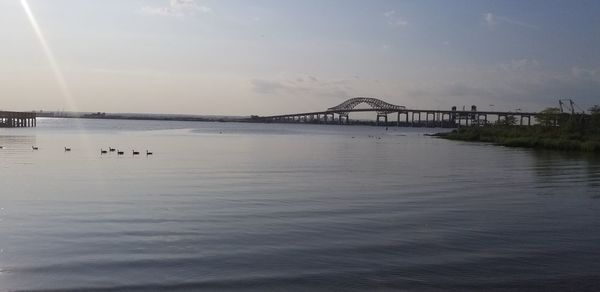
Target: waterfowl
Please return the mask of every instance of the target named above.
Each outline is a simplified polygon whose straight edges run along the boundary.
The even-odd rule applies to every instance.
[[[147,150],[146,149],[146,154],[147,156],[152,155],[153,155],[153,152],[151,152]]]
[[[107,151],[103,149],[101,149],[100,153],[103,154],[107,154]]]
[[[39,147],[37,146],[32,146],[32,150],[39,150]]]
[[[65,147],[64,148],[65,153],[66,152],[70,152],[71,150],[71,148]]]
[[[114,148],[109,147],[109,151],[111,152],[115,152],[116,149]]]
[[[138,151],[132,150],[132,153],[135,157],[135,155],[139,155],[141,153]]]
[[[124,155],[124,151],[122,151],[118,150],[117,153],[119,155]]]

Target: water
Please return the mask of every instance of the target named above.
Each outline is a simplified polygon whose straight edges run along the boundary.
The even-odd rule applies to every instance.
[[[600,282],[600,160],[593,156],[535,151],[449,141],[423,136],[428,130],[338,126],[49,119],[40,119],[36,129],[0,129],[0,194],[0,291],[95,291],[210,290],[341,291],[402,290],[406,291],[523,290],[599,290]],[[99,154],[110,146],[125,150],[125,156]],[[132,157],[132,149],[141,151],[143,155]],[[146,149],[153,151],[154,156],[143,156]],[[31,151],[32,144],[39,146],[40,151]],[[71,152],[63,152],[65,146],[73,147]]]

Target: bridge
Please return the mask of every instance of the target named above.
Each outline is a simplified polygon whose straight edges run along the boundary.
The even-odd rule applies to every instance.
[[[4,128],[27,127],[36,127],[36,119],[37,117],[35,112],[18,112],[4,111],[0,111],[0,128]]]
[[[449,110],[409,109],[405,107],[388,103],[380,99],[369,97],[357,97],[351,98],[336,106],[320,111],[279,115],[267,116],[253,116],[253,120],[261,122],[274,123],[304,123],[327,124],[352,124],[348,114],[359,112],[372,112],[376,113],[376,125],[382,124],[386,126],[391,125],[387,117],[391,114],[397,114],[395,125],[407,127],[438,127],[451,128],[463,126],[489,125],[495,117],[495,121],[500,122],[511,117],[517,118],[519,125],[531,125],[531,118],[536,116],[538,113],[530,112],[478,111],[476,106],[472,106],[470,110],[457,110],[456,106]],[[357,106],[365,103],[370,108],[356,108]]]

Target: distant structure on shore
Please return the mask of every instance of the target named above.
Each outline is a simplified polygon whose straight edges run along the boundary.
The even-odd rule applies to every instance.
[[[85,112],[51,111],[39,111],[37,113],[38,117],[55,118],[70,118],[93,119],[131,120],[151,120],[174,121],[187,121],[210,122],[222,122],[243,121],[247,121],[248,117],[223,116],[201,115],[171,114],[134,113],[117,113],[95,112]]]

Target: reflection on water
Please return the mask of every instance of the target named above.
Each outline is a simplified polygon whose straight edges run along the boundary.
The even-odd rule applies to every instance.
[[[6,153],[13,153],[22,151],[27,150],[32,150],[32,146],[36,145],[36,137],[27,135],[22,136],[12,135],[0,135],[0,146],[2,146],[2,150]],[[10,157],[9,155],[4,157]]]
[[[35,129],[0,129],[0,165],[0,290],[144,291],[155,290],[195,291],[200,290],[428,290],[591,290],[600,288],[600,199],[600,163],[597,157],[566,153],[544,152],[441,140],[423,136],[423,129],[383,129],[374,127],[138,121],[82,120],[82,128],[72,127],[72,120],[41,119]],[[100,154],[100,147],[124,149],[126,155]],[[131,150],[153,150],[154,156],[132,156]],[[39,145],[40,151],[31,151],[31,145]],[[65,145],[73,148],[73,152],[64,152]]]
[[[11,165],[20,164],[27,164],[32,163],[33,156],[31,154],[32,150],[32,146],[36,145],[36,137],[31,135],[25,135],[21,136],[17,135],[0,135],[0,167],[7,168],[11,168]]]
[[[564,188],[566,193],[587,194],[595,198],[600,195],[600,164],[600,158],[597,154],[591,153],[562,152],[558,151],[530,151],[535,163],[535,170],[540,184],[540,188],[552,189],[557,188]],[[570,189],[570,193],[566,191]]]

